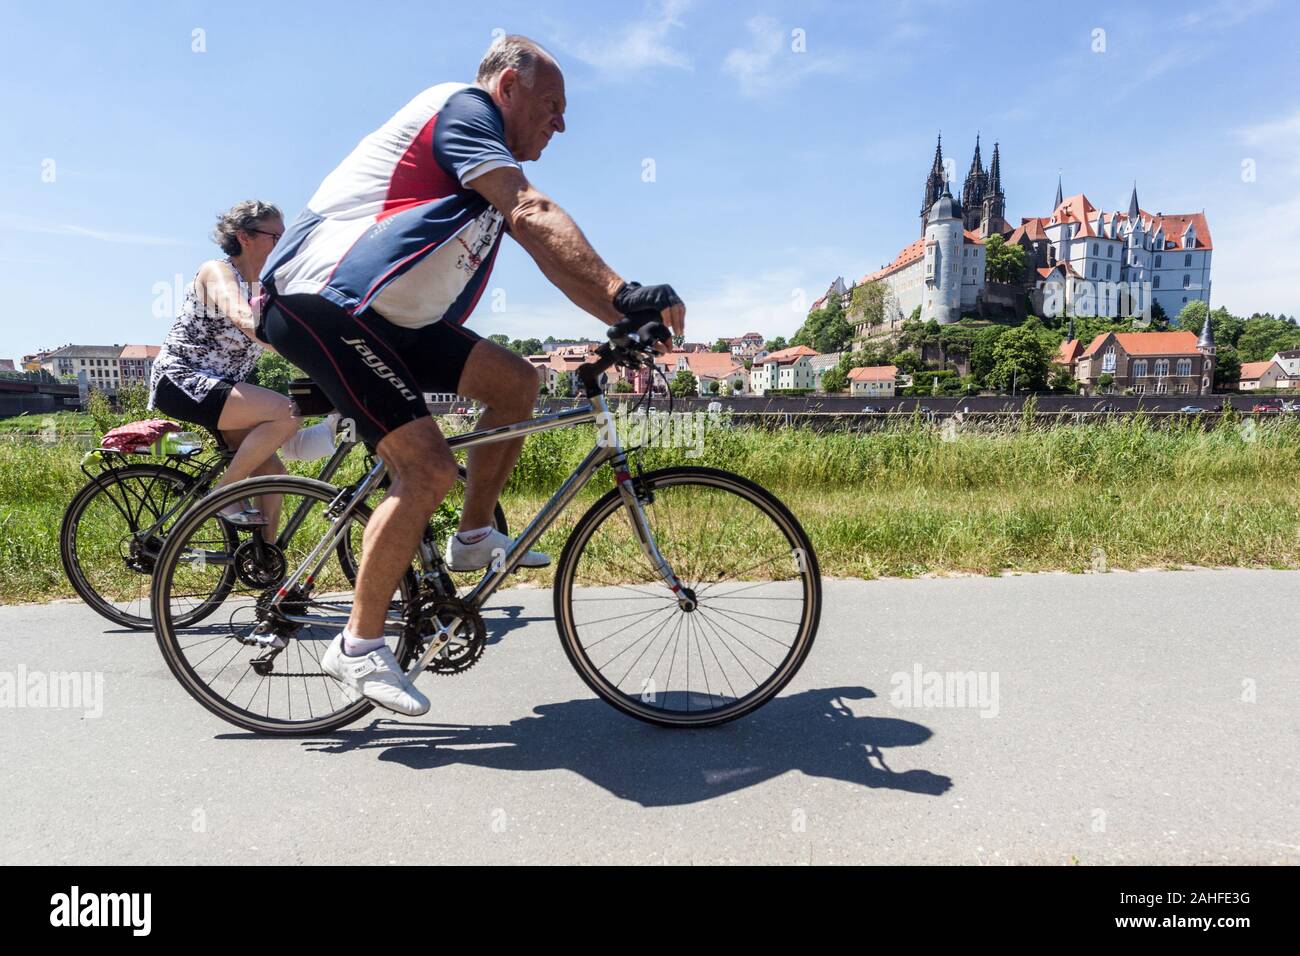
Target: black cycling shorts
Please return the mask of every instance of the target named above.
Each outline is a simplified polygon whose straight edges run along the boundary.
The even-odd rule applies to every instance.
[[[276,296],[264,310],[260,329],[261,337],[320,386],[341,414],[354,422],[357,434],[373,447],[392,430],[429,415],[424,399],[424,392],[456,392],[469,354],[482,337],[460,326],[440,321],[418,329],[396,326],[371,309],[358,316],[320,296],[309,294]]]
[[[160,378],[154,392],[154,408],[169,417],[201,426],[213,435],[220,447],[225,447],[225,442],[218,425],[223,408],[231,394],[233,386],[230,382],[221,380],[212,385],[203,400],[197,402],[176,385],[164,374]]]

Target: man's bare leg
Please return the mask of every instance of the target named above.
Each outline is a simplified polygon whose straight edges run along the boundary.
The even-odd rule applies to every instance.
[[[520,356],[488,340],[482,340],[474,346],[462,371],[458,393],[483,403],[486,407],[475,427],[481,429],[518,422],[529,418],[537,395],[539,382],[536,370]],[[496,503],[521,451],[524,439],[520,438],[475,447],[468,450],[468,477],[465,502],[459,529],[463,531],[491,526]]]
[[[362,557],[358,570],[353,607],[347,628],[349,634],[358,640],[383,637],[385,617],[402,576],[410,566],[430,517],[447,494],[456,478],[456,463],[435,421],[430,416],[399,427],[378,443],[377,452],[390,469],[393,481],[384,499],[374,510],[364,532]]]

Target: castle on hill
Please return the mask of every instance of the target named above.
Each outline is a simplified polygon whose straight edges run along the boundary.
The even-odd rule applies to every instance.
[[[811,309],[821,308],[831,295],[840,295],[846,306],[854,286],[881,281],[889,291],[883,327],[859,328],[859,334],[893,330],[919,307],[921,320],[950,324],[967,315],[1023,314],[1027,296],[1038,315],[1123,316],[1144,314],[1155,302],[1172,318],[1189,302],[1209,299],[1212,240],[1204,212],[1175,214],[1151,213],[1140,208],[1135,183],[1126,211],[1100,211],[1082,192],[1065,198],[1059,178],[1050,215],[1023,217],[1014,228],[1006,219],[1000,149],[996,142],[988,169],[983,166],[978,135],[971,164],[958,199],[945,177],[941,137],[924,185],[920,214],[920,237],[902,248],[890,263],[847,286],[839,276]],[[1025,267],[1018,282],[990,282],[986,275],[986,243],[994,235],[1023,248]]]

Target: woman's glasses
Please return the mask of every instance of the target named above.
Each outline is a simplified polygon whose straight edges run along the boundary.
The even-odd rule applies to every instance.
[[[278,233],[266,231],[258,229],[250,229],[249,232],[263,235],[270,236],[277,242],[282,237],[283,233]]]

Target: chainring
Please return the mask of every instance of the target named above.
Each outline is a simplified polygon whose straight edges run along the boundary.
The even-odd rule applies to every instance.
[[[283,581],[287,570],[287,563],[283,553],[277,545],[269,542],[263,542],[259,545],[262,552],[260,561],[257,552],[259,544],[250,538],[238,546],[233,556],[234,567],[239,580],[248,587],[258,589],[275,588]]]
[[[445,676],[461,673],[475,665],[480,658],[486,645],[486,626],[478,611],[458,598],[443,598],[430,595],[414,601],[408,611],[406,627],[408,636],[415,642],[418,656],[427,647],[438,626],[459,618],[460,622],[448,643],[435,654],[425,670]]]

